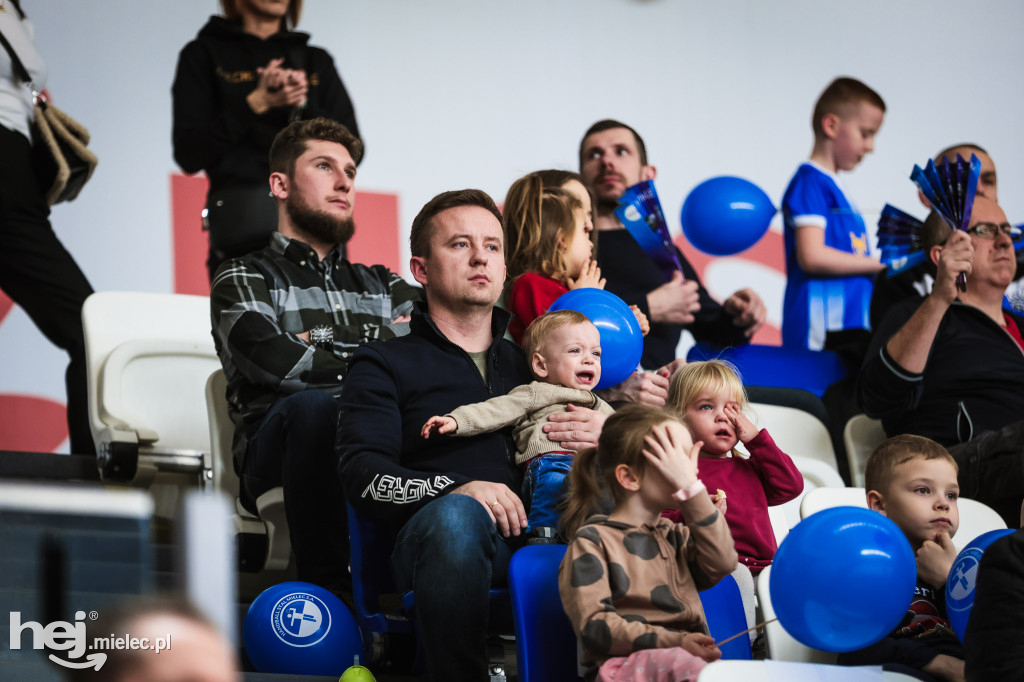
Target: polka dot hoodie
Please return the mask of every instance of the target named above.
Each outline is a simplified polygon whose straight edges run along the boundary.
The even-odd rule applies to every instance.
[[[627,656],[637,650],[680,646],[686,632],[708,632],[698,591],[712,586],[736,568],[737,556],[725,518],[713,507],[706,494],[682,503],[684,515],[701,520],[687,526],[661,518],[655,526],[634,526],[611,520],[606,516],[592,516],[577,532],[570,544],[559,570],[559,590],[563,605],[581,644],[581,664],[588,669],[587,679],[593,678],[601,664],[613,657]]]

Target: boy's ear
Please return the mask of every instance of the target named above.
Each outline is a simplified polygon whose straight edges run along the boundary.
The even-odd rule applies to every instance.
[[[546,366],[546,360],[539,352],[535,351],[531,359],[531,369],[534,376],[542,379],[547,377],[549,373]]]
[[[837,133],[838,126],[841,121],[840,117],[834,113],[827,113],[822,117],[821,124],[821,128],[825,136],[830,139],[834,139]]]
[[[883,514],[886,515],[884,499],[878,491],[871,490],[866,493],[866,500],[868,508]]]
[[[620,486],[627,490],[634,491],[639,490],[640,482],[632,468],[625,464],[618,464],[615,469],[615,477]]]

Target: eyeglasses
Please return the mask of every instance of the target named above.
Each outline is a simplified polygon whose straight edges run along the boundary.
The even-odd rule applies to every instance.
[[[995,240],[999,232],[1001,232],[1013,241],[1019,241],[1024,235],[1024,230],[1020,227],[1008,223],[1004,223],[999,225],[988,222],[980,222],[965,230],[969,233],[988,240]]]

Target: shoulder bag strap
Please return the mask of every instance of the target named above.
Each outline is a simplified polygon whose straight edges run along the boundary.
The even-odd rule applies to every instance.
[[[25,83],[31,85],[31,78],[27,70],[5,36],[0,32],[0,41],[10,56],[17,76]]]
[[[0,31],[0,41],[10,56],[17,76],[26,84],[27,84],[32,92],[34,102],[42,98],[36,90],[31,77],[28,71],[5,36]],[[20,6],[19,0],[11,0],[12,3],[18,14],[20,19],[24,20],[26,16]]]

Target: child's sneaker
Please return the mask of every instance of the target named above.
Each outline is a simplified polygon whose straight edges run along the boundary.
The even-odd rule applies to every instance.
[[[555,544],[557,541],[556,537],[557,529],[553,527],[531,527],[527,529],[527,545],[548,544]]]

